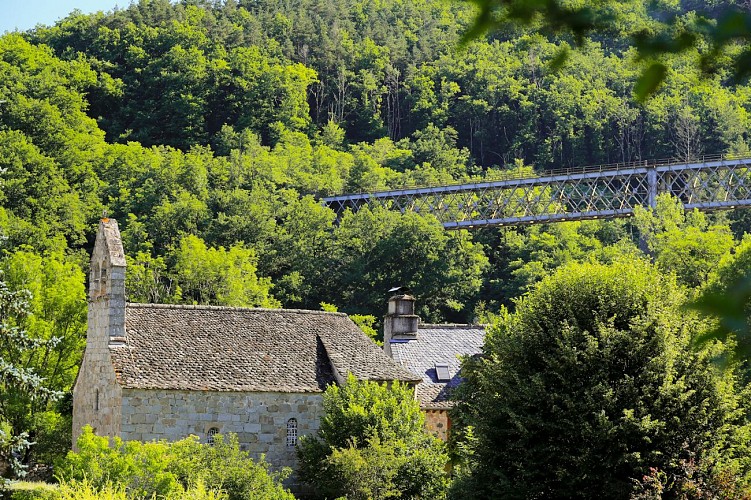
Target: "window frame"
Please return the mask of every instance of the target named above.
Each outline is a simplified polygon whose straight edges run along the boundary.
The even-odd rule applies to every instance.
[[[299,434],[298,433],[298,424],[297,419],[293,417],[288,420],[287,423],[286,446],[289,447],[295,447],[297,446]]]

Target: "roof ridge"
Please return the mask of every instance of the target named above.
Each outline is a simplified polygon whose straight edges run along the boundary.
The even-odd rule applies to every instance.
[[[125,305],[128,307],[148,309],[172,309],[195,310],[221,310],[245,312],[279,312],[318,315],[330,315],[335,316],[348,317],[347,313],[339,312],[334,312],[313,310],[297,309],[273,308],[261,308],[229,306],[204,305],[172,304],[140,303],[129,302]]]
[[[431,329],[455,329],[466,328],[485,329],[490,325],[484,324],[469,324],[447,323],[438,324],[428,323],[420,323],[418,326],[418,335],[420,328]]]

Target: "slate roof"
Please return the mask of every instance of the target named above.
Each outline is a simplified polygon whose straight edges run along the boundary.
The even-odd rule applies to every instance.
[[[416,387],[416,395],[423,409],[446,409],[451,407],[452,403],[449,399],[451,390],[458,385],[461,379],[459,372],[461,362],[459,356],[470,356],[480,353],[484,341],[485,329],[482,325],[420,324],[416,339],[404,340],[392,340],[390,345],[393,359],[412,372],[421,376],[423,381]],[[447,382],[438,381],[434,363],[447,363],[452,379]]]
[[[119,384],[126,388],[263,392],[320,392],[336,379],[331,366],[344,377],[349,371],[359,379],[417,382],[419,378],[401,367],[382,352],[345,314],[314,311],[144,304],[128,304],[126,308],[126,332],[124,343],[110,344],[110,351]]]

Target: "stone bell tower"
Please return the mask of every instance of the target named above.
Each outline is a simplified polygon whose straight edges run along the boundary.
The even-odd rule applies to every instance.
[[[415,308],[415,298],[407,294],[400,294],[390,297],[388,303],[388,311],[384,319],[384,351],[388,356],[392,356],[390,341],[409,340],[417,339],[419,316],[414,314]]]
[[[91,261],[89,292],[89,338],[93,336],[96,343],[104,347],[112,343],[125,342],[125,274],[126,262],[118,225],[115,219],[103,218],[100,222]]]
[[[89,424],[97,435],[111,437],[120,435],[122,392],[117,382],[110,354],[110,347],[124,346],[126,342],[125,319],[125,274],[126,262],[117,222],[113,219],[102,218],[99,225],[91,260],[89,285],[88,322],[86,346],[81,366],[73,391],[73,442],[74,446],[83,426]]]

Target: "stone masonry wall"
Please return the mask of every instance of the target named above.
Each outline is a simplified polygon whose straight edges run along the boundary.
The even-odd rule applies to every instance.
[[[209,428],[217,428],[220,434],[236,433],[242,449],[249,451],[252,457],[257,458],[263,453],[273,468],[296,465],[295,447],[286,446],[287,424],[290,418],[297,419],[297,437],[317,433],[322,410],[322,394],[296,393],[251,393],[198,391],[124,389],[122,400],[122,437],[126,440],[140,440],[145,441],[157,439],[178,440],[192,434],[198,436],[201,442],[207,442]]]
[[[89,344],[86,349],[84,357],[73,392],[73,440],[74,448],[83,426],[90,425],[97,435],[112,437],[120,435],[122,389],[117,383],[107,348],[94,348]]]
[[[425,414],[425,427],[427,431],[444,441],[447,441],[450,424],[448,413],[446,410],[440,410],[426,409],[428,410],[423,410]]]

